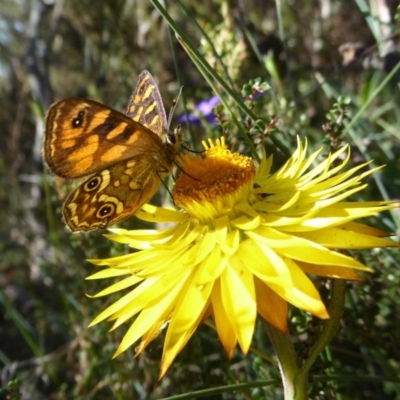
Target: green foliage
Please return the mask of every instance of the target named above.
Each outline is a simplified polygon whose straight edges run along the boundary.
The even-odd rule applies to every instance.
[[[399,85],[394,69],[363,68],[363,61],[376,50],[373,46],[343,67],[337,49],[343,43],[367,40],[367,45],[389,42],[375,10],[364,10],[359,2],[328,2],[331,8],[322,10],[319,3],[311,2],[301,9],[293,2],[246,2],[208,1],[196,3],[186,1],[168,2],[167,13],[173,24],[183,32],[178,41],[157,9],[157,3],[131,0],[105,1],[31,2],[0,0],[0,88],[2,103],[0,110],[0,214],[0,300],[1,308],[0,341],[1,381],[0,399],[153,399],[210,389],[203,398],[216,399],[278,399],[283,397],[277,364],[266,360],[274,354],[260,323],[254,335],[253,352],[246,356],[237,351],[232,360],[228,360],[213,330],[203,325],[178,357],[164,379],[157,381],[163,341],[162,333],[138,359],[131,350],[112,360],[112,355],[128,326],[123,326],[110,333],[107,321],[88,330],[89,322],[117,297],[91,299],[86,296],[104,289],[100,281],[84,281],[96,269],[84,259],[108,257],[128,251],[123,245],[112,246],[100,233],[70,234],[61,220],[61,201],[67,193],[65,186],[44,172],[40,154],[44,113],[52,101],[72,96],[86,96],[123,111],[139,71],[148,68],[158,80],[167,111],[181,84],[185,85],[185,106],[190,114],[198,102],[218,93],[222,103],[215,108],[217,126],[188,124],[186,133],[198,150],[202,139],[225,134],[233,148],[257,157],[262,146],[275,155],[276,164],[284,162],[296,144],[296,134],[308,140],[310,151],[325,145],[325,154],[346,142],[352,146],[352,165],[374,159],[374,165],[388,165],[368,182],[370,187],[362,193],[363,201],[400,198],[399,156],[400,112],[398,97]],[[398,345],[400,338],[400,263],[398,250],[373,250],[355,254],[376,272],[365,275],[365,282],[348,284],[348,295],[341,328],[332,344],[312,369],[311,399],[399,399],[400,351]],[[320,322],[296,310],[290,310],[291,333],[298,353],[307,355]],[[399,231],[399,215],[394,211],[369,220],[369,224],[394,233]],[[329,297],[329,282],[318,280],[322,295]],[[134,217],[122,224],[127,228],[141,227]],[[169,201],[166,190],[154,202]],[[395,35],[397,27],[386,25]],[[385,54],[374,54],[380,60]]]

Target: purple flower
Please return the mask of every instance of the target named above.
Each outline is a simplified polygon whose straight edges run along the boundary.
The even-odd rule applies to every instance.
[[[209,124],[214,125],[216,124],[216,120],[215,116],[212,112],[212,109],[217,106],[220,102],[219,96],[213,95],[210,99],[201,101],[197,104],[195,108],[195,112],[188,115],[183,115],[179,117],[178,122],[182,123],[183,122],[188,122],[196,124],[201,125],[201,119],[196,115],[202,115],[206,119]]]

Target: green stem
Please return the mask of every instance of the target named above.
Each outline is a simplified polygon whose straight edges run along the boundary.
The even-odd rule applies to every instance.
[[[323,327],[315,343],[311,349],[308,357],[301,369],[300,375],[307,375],[311,367],[321,352],[331,341],[335,335],[339,326],[341,317],[343,313],[346,288],[346,281],[339,279],[332,279],[332,287],[330,301],[327,308],[330,316],[330,318],[323,323]]]
[[[294,349],[288,333],[283,333],[268,323],[266,321],[265,326],[266,330],[273,347],[278,358],[282,381],[284,389],[284,400],[294,400],[292,399],[300,400],[307,399],[307,394],[308,390],[306,381],[301,382],[305,384],[305,386],[301,388],[294,385],[296,378],[300,371],[300,370]],[[304,395],[300,395],[301,392]]]
[[[328,307],[327,306],[331,318],[323,323],[323,327],[307,358],[300,368],[301,360],[297,359],[290,337],[288,333],[283,333],[267,323],[265,324],[267,333],[270,339],[278,358],[284,389],[284,400],[306,400],[308,397],[308,375],[311,367],[325,347],[327,346],[335,335],[338,328],[344,307],[346,283],[343,280],[337,279],[332,281],[332,288],[330,300]]]

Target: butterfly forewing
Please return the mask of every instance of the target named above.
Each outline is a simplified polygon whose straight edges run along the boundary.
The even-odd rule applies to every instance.
[[[130,98],[126,111],[126,115],[146,127],[160,136],[164,136],[167,132],[167,119],[161,96],[158,88],[151,74],[145,70],[139,76],[134,90]]]
[[[51,106],[46,117],[46,127],[44,145],[44,156],[47,164],[52,172],[59,176],[72,179],[92,174],[102,168],[106,168],[121,161],[131,158],[138,154],[151,151],[151,149],[157,149],[161,144],[160,138],[147,128],[121,113],[95,101],[80,99],[76,98],[59,101]]]

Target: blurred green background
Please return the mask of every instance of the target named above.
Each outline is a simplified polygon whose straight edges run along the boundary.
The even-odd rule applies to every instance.
[[[157,381],[163,341],[162,335],[136,360],[131,349],[116,359],[110,360],[128,326],[107,334],[107,322],[88,329],[88,324],[113,298],[89,299],[85,294],[93,294],[105,287],[101,282],[86,282],[84,278],[97,270],[84,260],[124,253],[125,247],[113,245],[100,233],[70,234],[61,218],[61,205],[69,189],[51,176],[43,166],[41,152],[44,112],[53,101],[69,97],[87,97],[124,111],[140,70],[147,69],[156,77],[168,113],[181,84],[185,86],[184,98],[175,114],[177,118],[214,94],[152,2],[129,0],[82,1],[72,0],[0,0],[0,250],[0,342],[1,382],[0,399],[154,399],[223,386],[226,393],[204,394],[205,399],[282,399],[278,367],[255,352],[244,357],[238,350],[233,359],[228,360],[211,328],[204,326],[196,333],[162,381]],[[245,84],[244,99],[260,119],[257,125],[245,117],[234,102],[228,99],[240,123],[253,133],[254,142],[275,153],[278,164],[296,144],[295,134],[309,139],[310,152],[323,144],[334,148],[341,143],[351,143],[353,165],[374,158],[374,165],[387,164],[386,168],[368,180],[369,188],[353,200],[399,199],[400,111],[399,73],[395,69],[400,58],[396,1],[321,1],[308,2],[251,0],[190,2],[186,0],[165,2],[168,14],[227,84],[239,94]],[[311,371],[310,399],[400,399],[400,271],[398,250],[377,250],[354,255],[375,270],[361,283],[349,283],[346,307],[340,331]],[[217,126],[182,123],[186,138],[199,150],[202,138],[226,134],[235,149],[249,152],[227,111],[219,107]],[[319,322],[292,308],[289,315],[291,332],[298,354],[307,354]],[[398,234],[399,213],[394,211],[365,222]],[[268,356],[274,356],[261,324],[254,337],[254,348]],[[247,98],[258,76],[269,89],[255,102]],[[329,281],[317,280],[322,295],[329,295]],[[167,192],[162,189],[153,202],[169,201]],[[140,225],[133,217],[121,225],[132,229]],[[250,386],[233,392],[232,384],[249,382]]]

